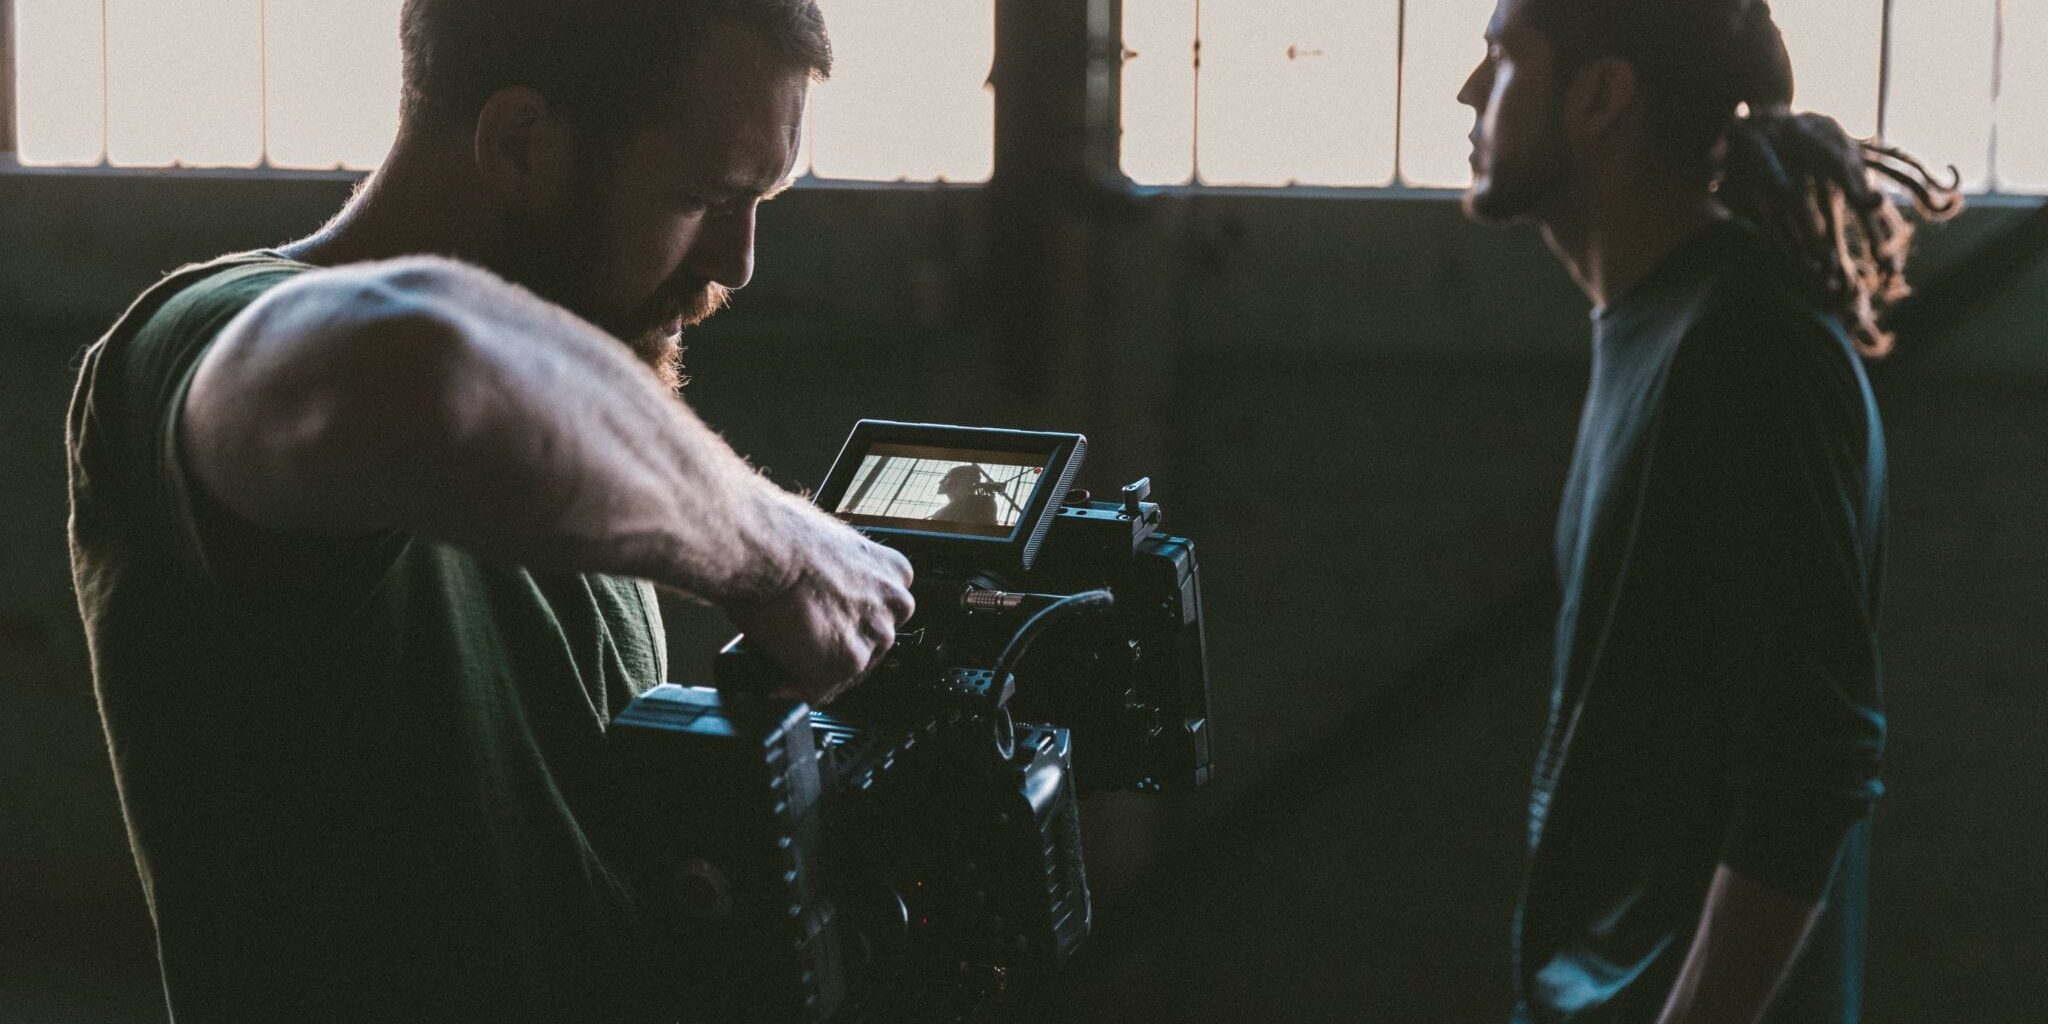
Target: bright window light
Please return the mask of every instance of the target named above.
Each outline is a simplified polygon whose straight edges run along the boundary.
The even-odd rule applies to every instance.
[[[117,165],[255,166],[262,158],[261,0],[184,0],[174,5],[155,0],[105,0],[107,26],[108,160]]]
[[[990,178],[993,162],[993,95],[986,85],[994,54],[993,1],[989,0],[820,0],[835,50],[833,78],[814,88],[810,107],[811,169],[818,177],[869,180],[937,180],[977,182]]]
[[[1883,38],[1883,0],[1783,0],[1772,5],[1773,15],[1782,30],[1794,63],[1796,85],[1795,108],[1827,114],[1838,120],[1853,138],[1869,138],[1877,133]]]
[[[1464,84],[1486,54],[1484,36],[1495,7],[1494,0],[1430,0],[1407,4],[1401,151],[1402,174],[1407,184],[1422,187],[1464,188],[1471,181],[1469,136],[1477,115],[1456,99]]]
[[[103,154],[104,108],[101,11],[99,5],[70,0],[15,0],[17,40],[17,143],[21,162],[35,164],[90,165],[99,163]]]
[[[1467,184],[1471,114],[1455,97],[1475,62],[1495,0],[1406,0],[1404,43],[1401,0],[1124,0],[1123,168],[1140,185],[1374,186],[1392,183],[1456,189]],[[17,158],[26,165],[212,166],[366,170],[381,162],[395,137],[399,87],[398,0],[15,0]],[[993,0],[821,0],[838,54],[835,77],[814,90],[798,166],[823,179],[985,182],[993,170],[993,96],[985,80],[994,57]],[[2003,3],[2004,53],[1996,101],[1993,86],[2000,0],[1892,0],[1892,63],[1884,113],[1887,138],[1940,168],[1957,165],[1965,189],[2048,193],[2048,0]],[[1783,0],[1773,6],[1798,71],[1798,106],[1832,115],[1859,138],[1878,131],[1885,0]]]
[[[29,164],[138,166],[249,167],[265,161],[283,168],[370,169],[382,161],[396,134],[399,94],[398,0],[180,0],[15,0],[18,29],[19,159]],[[838,56],[836,76],[815,89],[800,165],[825,178],[985,182],[993,162],[993,97],[985,82],[994,56],[992,0],[935,0],[883,5],[867,0],[822,0]]]
[[[1393,178],[1399,31],[1399,0],[1208,0],[1201,6],[1201,55],[1197,153],[1201,181],[1219,185],[1383,185]]]
[[[2001,187],[2012,192],[2048,192],[2048,3],[2007,4],[2005,30],[2006,47],[2003,65],[2002,94],[1999,102],[1998,169]]]
[[[1886,127],[1887,139],[1937,167],[1957,166],[1965,190],[1982,190],[1988,182],[1992,116],[1992,78],[1996,0],[1894,0],[1893,63]]]
[[[1125,0],[1125,43],[1131,52],[1124,74],[1124,167],[1140,184],[1169,184],[1189,181],[1190,150],[1197,151],[1203,184],[1377,184],[1387,180],[1384,165],[1393,127],[1387,120],[1392,56],[1368,40],[1394,41],[1398,4],[1377,2],[1210,0],[1200,6],[1201,67],[1198,92],[1192,58],[1195,12],[1193,0]],[[1404,183],[1424,187],[1460,188],[1469,182],[1470,110],[1457,103],[1457,92],[1481,55],[1479,41],[1495,7],[1493,0],[1408,0],[1402,74],[1400,169]],[[1877,132],[1884,0],[1801,0],[1775,5],[1799,76],[1799,106],[1833,115],[1859,138]],[[1199,95],[1198,140],[1186,131]],[[1988,12],[1974,28],[1989,33]],[[1925,6],[1943,0],[1900,0]]]
[[[268,95],[267,140],[270,163],[284,168],[369,169],[381,163],[395,139],[400,99],[399,17],[402,0],[353,0],[343,5],[324,0],[269,0],[265,14],[265,52]]]
[[[1142,185],[1176,185],[1190,183],[1194,170],[1196,80],[1195,76],[1196,0],[1123,0],[1125,61],[1122,71],[1122,163],[1125,174]]]

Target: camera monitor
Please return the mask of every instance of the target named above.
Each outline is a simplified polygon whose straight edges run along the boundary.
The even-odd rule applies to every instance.
[[[1087,441],[1082,435],[1017,431],[864,420],[857,424],[817,496],[818,504],[876,540],[952,567],[1015,568],[1028,570],[1084,456]]]

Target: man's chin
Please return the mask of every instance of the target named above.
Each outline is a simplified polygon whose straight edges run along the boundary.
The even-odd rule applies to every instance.
[[[638,357],[651,368],[664,387],[672,391],[680,391],[686,382],[683,372],[683,351],[680,341],[680,333],[665,327],[638,336],[629,343]]]
[[[1483,212],[1483,194],[1476,185],[1466,189],[1461,198],[1461,207],[1467,218],[1476,222],[1486,223],[1487,219]]]
[[[1510,224],[1524,216],[1527,212],[1496,188],[1490,180],[1481,179],[1468,188],[1462,197],[1462,207],[1467,217],[1476,222],[1495,226]]]
[[[1542,221],[1567,188],[1563,174],[1518,174],[1505,178],[1490,170],[1477,176],[1464,195],[1462,205],[1468,217],[1483,224],[1508,225]]]
[[[686,330],[708,319],[725,306],[729,298],[729,291],[723,287],[707,284],[687,300],[661,312],[666,318],[650,325],[648,318],[640,318],[638,329],[612,333],[622,338],[639,358],[653,369],[664,385],[678,391],[688,380],[683,374],[681,336]]]

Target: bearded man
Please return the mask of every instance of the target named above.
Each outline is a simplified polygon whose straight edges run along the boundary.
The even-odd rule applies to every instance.
[[[756,208],[791,176],[807,87],[830,70],[830,48],[814,0],[408,0],[403,9],[404,99],[395,149],[335,220],[308,239],[181,270],[145,294],[87,355],[70,415],[73,568],[102,715],[172,1013],[179,1022],[319,1020],[673,1020],[659,909],[643,901],[604,731],[611,715],[666,673],[657,584],[718,604],[818,702],[870,671],[912,610],[908,563],[762,479],[676,398],[678,335],[751,277]]]

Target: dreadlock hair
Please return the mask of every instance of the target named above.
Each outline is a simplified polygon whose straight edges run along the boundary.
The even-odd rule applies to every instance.
[[[1600,57],[1619,56],[1635,68],[1650,124],[1679,174],[1712,183],[1722,204],[1760,229],[1792,267],[1801,291],[1846,327],[1865,358],[1881,358],[1893,348],[1893,337],[1878,323],[1881,311],[1910,293],[1904,276],[1913,228],[1887,195],[1890,188],[1903,192],[1923,219],[1946,219],[1962,207],[1953,166],[1945,184],[1913,157],[1880,141],[1854,139],[1830,116],[1792,110],[1795,82],[1791,59],[1767,0],[1529,0],[1525,13],[1556,49],[1566,72]]]

